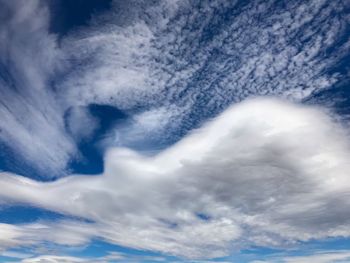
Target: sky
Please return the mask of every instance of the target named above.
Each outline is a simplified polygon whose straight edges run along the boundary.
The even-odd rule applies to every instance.
[[[304,263],[350,262],[350,2],[342,0],[281,0],[46,0],[0,0],[0,262],[43,263],[171,262]]]

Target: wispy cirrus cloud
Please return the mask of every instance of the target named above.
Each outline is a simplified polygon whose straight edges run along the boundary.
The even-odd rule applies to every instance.
[[[59,174],[76,150],[74,142],[65,132],[62,108],[56,100],[54,91],[50,88],[49,83],[52,77],[63,65],[61,58],[62,54],[57,44],[55,36],[48,33],[49,10],[38,1],[33,0],[29,1],[1,1],[0,51],[0,126],[1,130],[0,137],[1,142],[11,148],[17,158],[32,164],[42,172],[45,171],[47,177],[52,177]],[[3,153],[2,158],[6,159],[4,155],[9,153]],[[19,172],[26,173],[19,168]],[[21,165],[13,165],[14,168]]]

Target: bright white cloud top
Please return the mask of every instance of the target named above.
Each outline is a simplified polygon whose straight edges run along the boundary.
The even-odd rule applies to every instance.
[[[0,196],[8,201],[31,205],[90,220],[86,222],[69,220],[52,223],[33,224],[16,226],[2,225],[1,229],[7,234],[0,239],[3,248],[16,244],[48,241],[64,244],[76,245],[88,242],[91,238],[98,237],[113,243],[129,247],[163,252],[190,258],[205,258],[225,256],[234,248],[253,245],[266,246],[281,246],[292,242],[340,236],[350,236],[350,193],[349,170],[350,150],[347,136],[343,129],[321,110],[270,99],[255,99],[231,107],[218,117],[192,133],[175,145],[153,157],[142,156],[132,150],[121,148],[111,148],[105,158],[105,172],[98,176],[71,176],[49,183],[41,183],[19,176],[3,173],[0,178],[2,189]]]

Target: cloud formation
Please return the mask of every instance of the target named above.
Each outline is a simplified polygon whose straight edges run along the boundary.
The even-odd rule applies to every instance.
[[[253,246],[281,247],[298,245],[298,242],[331,237],[350,237],[349,136],[340,124],[320,109],[307,107],[285,101],[301,102],[347,78],[348,74],[335,66],[348,55],[350,44],[347,34],[349,26],[349,3],[342,1],[311,0],[307,2],[299,0],[282,4],[278,1],[197,1],[193,0],[141,1],[113,1],[111,10],[94,17],[86,26],[58,38],[49,31],[50,11],[45,2],[37,0],[0,1],[0,102],[0,141],[13,152],[17,163],[30,163],[48,178],[67,174],[67,164],[79,155],[79,146],[93,138],[103,138],[103,147],[109,148],[105,155],[104,172],[99,175],[71,175],[52,182],[41,182],[8,172],[0,173],[0,204],[33,206],[63,214],[65,218],[19,224],[0,223],[0,249],[9,255],[11,248],[40,246],[49,243],[65,246],[81,246],[95,239],[131,248],[155,251],[191,259],[212,258],[225,256],[236,250]],[[100,121],[88,108],[92,105],[109,105],[129,118],[122,124],[118,123],[104,134],[98,134]],[[275,259],[279,262],[327,261],[346,260],[349,252],[325,252],[311,256]],[[23,261],[88,262],[92,260],[63,256],[40,255]],[[272,95],[286,100],[249,98]],[[156,153],[151,152],[159,145],[173,145]],[[123,257],[114,253],[109,259]],[[95,258],[103,263],[108,258]],[[18,173],[29,174],[18,168]]]
[[[80,65],[85,61],[90,62],[67,76],[61,85],[70,100],[75,99],[84,105],[93,102],[113,105],[126,110],[132,109],[137,105],[151,110],[160,108],[168,110],[169,118],[167,128],[169,136],[159,131],[159,138],[165,137],[169,140],[189,130],[205,119],[219,113],[232,103],[241,101],[248,97],[260,95],[273,95],[300,101],[321,90],[330,87],[342,78],[342,74],[326,72],[348,53],[350,43],[341,39],[346,29],[346,4],[340,1],[310,1],[306,3],[302,1],[290,2],[280,5],[273,1],[249,1],[245,4],[238,1],[163,1],[157,5],[133,4],[134,16],[126,23],[121,23],[119,13],[113,12],[102,17],[104,25],[90,28],[74,35],[66,41],[65,52],[73,55]],[[338,46],[334,50],[329,47]]]
[[[57,176],[65,167],[69,160],[76,151],[75,143],[65,131],[63,115],[63,110],[57,100],[54,90],[49,85],[53,77],[64,65],[61,52],[56,41],[56,36],[48,34],[49,9],[39,1],[33,0],[27,1],[17,0],[15,1],[0,1],[1,8],[0,15],[1,23],[0,32],[0,139],[2,144],[6,144],[15,154],[16,158],[32,164],[41,172],[45,171],[48,177]],[[9,153],[2,153],[2,158],[7,159]],[[12,165],[16,168],[21,165]],[[17,164],[22,162],[16,160]]]
[[[169,260],[163,257],[145,256],[127,257],[122,253],[111,253],[105,257],[96,258],[61,256],[47,255],[36,257],[29,257],[19,262],[24,263],[47,262],[54,263],[58,263],[65,262],[69,263],[88,262],[100,263],[115,262],[132,262],[136,263],[147,262],[169,262],[180,263],[185,261],[177,260]],[[273,256],[267,260],[258,260],[246,261],[252,263],[307,263],[311,262],[324,263],[342,263],[347,262],[350,258],[350,252],[346,250],[338,250],[332,251],[315,251],[309,255],[299,256]],[[194,260],[186,261],[186,262],[197,263],[212,263],[216,262],[223,263],[228,263],[233,261],[226,261]]]
[[[93,103],[112,106],[132,114],[136,121],[124,130],[113,132],[121,141],[121,145],[133,146],[152,138],[164,144],[170,144],[207,119],[215,116],[232,104],[257,95],[274,95],[298,101],[308,98],[314,93],[330,87],[345,77],[343,72],[332,72],[328,70],[347,55],[350,47],[348,39],[344,37],[349,20],[347,13],[347,3],[343,1],[293,1],[282,5],[275,1],[249,1],[245,3],[238,1],[142,1],[113,1],[111,10],[103,14],[95,15],[88,25],[61,37],[59,42],[57,36],[49,32],[50,11],[44,2],[35,0],[25,1],[1,1],[4,8],[0,36],[1,67],[0,84],[1,89],[0,110],[0,140],[24,160],[50,177],[64,174],[70,159],[80,154],[76,144],[83,138],[88,138],[92,131],[84,128],[97,122],[81,111],[72,117],[78,118],[81,124],[72,119],[66,123],[65,116],[70,109],[81,109]],[[153,119],[152,127],[147,120]]]
[[[9,247],[27,240],[39,243],[45,240],[62,244],[83,244],[92,238],[97,237],[111,243],[139,249],[152,250],[189,258],[205,258],[225,256],[232,250],[254,245],[280,247],[300,241],[350,235],[350,198],[350,187],[348,174],[350,153],[346,135],[343,129],[326,114],[319,109],[306,107],[272,99],[256,99],[235,105],[173,146],[153,157],[145,156],[126,148],[111,148],[105,158],[105,172],[98,176],[71,176],[47,184],[7,173],[1,174],[0,181],[2,187],[1,198],[13,202],[32,205],[65,214],[82,218],[89,221],[60,221],[47,224],[35,230],[35,238],[23,238],[30,235],[34,225],[2,226],[9,234],[1,240],[1,247]],[[46,235],[47,231],[54,234]]]
[[[348,262],[350,259],[350,252],[346,250],[337,250],[333,251],[316,251],[315,253],[307,255],[302,256],[278,257],[272,258],[269,260],[255,260],[250,263],[269,263],[267,262],[273,263],[277,262],[286,263],[306,263],[310,262],[325,263],[337,263],[337,262],[341,263]]]

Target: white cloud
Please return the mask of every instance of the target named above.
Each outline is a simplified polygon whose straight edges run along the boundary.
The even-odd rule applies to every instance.
[[[333,251],[317,251],[311,254],[302,256],[290,256],[273,257],[269,260],[263,260],[259,261],[259,260],[253,261],[250,263],[269,263],[267,262],[274,263],[280,262],[287,263],[307,263],[311,262],[324,263],[345,263],[350,261],[350,252],[345,250],[337,250]]]
[[[149,136],[170,137],[183,128],[188,130],[203,119],[223,110],[230,104],[255,95],[275,95],[299,101],[316,91],[330,87],[341,75],[325,75],[325,71],[348,53],[349,42],[340,47],[338,56],[325,56],[325,50],[335,44],[350,18],[342,16],[343,4],[338,2],[312,1],[308,5],[290,2],[282,9],[271,10],[270,4],[264,1],[253,1],[244,8],[236,10],[235,2],[201,1],[200,7],[189,1],[165,1],[158,6],[136,5],[132,19],[122,22],[113,10],[103,16],[103,25],[97,17],[93,25],[62,39],[62,47],[58,47],[55,36],[48,33],[49,14],[46,7],[34,1],[1,1],[12,16],[0,29],[0,53],[9,74],[0,79],[0,139],[6,142],[25,159],[34,163],[49,176],[63,169],[76,150],[75,141],[91,136],[97,123],[82,107],[90,103],[108,104],[126,110],[142,107],[142,111],[132,117],[131,125],[120,130],[122,140],[128,142]],[[65,214],[90,219],[92,223],[73,221],[43,222],[19,225],[0,224],[0,248],[5,249],[51,242],[63,245],[82,245],[94,238],[101,238],[109,242],[134,248],[159,251],[190,258],[216,257],[226,255],[234,248],[253,245],[274,246],[332,236],[349,236],[350,187],[347,172],[349,168],[349,149],[346,133],[319,110],[271,100],[254,100],[231,108],[202,128],[193,132],[174,146],[154,156],[143,156],[126,148],[112,148],[105,157],[105,172],[99,176],[73,176],[49,183],[42,183],[7,173],[1,173],[0,200],[29,204]],[[226,23],[220,22],[220,12],[230,7],[239,12]],[[57,71],[64,72],[54,92],[47,84],[56,77]],[[64,114],[72,106],[74,110],[67,124],[73,138],[65,131]],[[331,15],[336,10],[340,16]],[[208,30],[218,24],[222,26]]]
[[[99,257],[79,257],[51,255],[44,255],[36,257],[32,257],[22,260],[21,263],[33,263],[37,262],[52,263],[65,263],[63,262],[72,263],[84,262],[97,263],[120,262],[140,263],[145,261],[150,262],[167,262],[165,258],[162,257],[137,255],[127,255],[123,253],[111,252],[105,256]]]
[[[82,139],[89,139],[93,134],[96,130],[98,128],[99,124],[98,120],[93,116],[90,113],[88,108],[84,107],[75,106],[75,107],[70,108],[66,116],[67,120],[67,128],[68,130],[75,139],[76,141],[80,141]]]
[[[21,263],[71,263],[90,262],[94,262],[87,259],[79,258],[78,257],[62,256],[45,255],[43,256],[35,257],[22,260]]]
[[[310,262],[327,263],[333,263],[340,262],[345,263],[350,261],[350,252],[348,251],[334,251],[336,252],[321,253],[309,256],[290,257],[284,259],[284,262],[289,263],[306,263]]]
[[[232,107],[218,117],[192,133],[175,145],[155,156],[147,157],[125,148],[113,148],[106,154],[104,175],[96,176],[71,176],[49,183],[42,183],[4,172],[0,177],[2,198],[13,202],[26,203],[65,214],[90,219],[92,223],[68,221],[52,223],[47,227],[49,241],[64,244],[80,245],[95,237],[101,238],[108,242],[138,249],[152,250],[190,258],[218,257],[226,255],[233,249],[252,245],[267,246],[279,246],[312,239],[340,236],[349,237],[350,215],[350,186],[348,178],[350,151],[346,133],[324,113],[318,109],[295,105],[271,99],[255,99]],[[10,236],[1,241],[2,246],[17,246],[17,236]],[[47,239],[45,230],[40,229],[40,234],[25,240],[33,240],[37,243]],[[11,226],[16,228],[16,234],[25,235],[32,226]]]
[[[96,230],[93,229],[89,229],[83,224],[79,222],[67,221],[60,221],[59,224],[52,222],[40,222],[28,224],[15,225],[0,223],[0,230],[1,234],[0,243],[0,249],[7,249],[13,247],[28,246],[40,244],[40,242],[46,241],[61,245],[75,246],[87,243]]]
[[[0,78],[0,87],[1,91],[0,102],[0,140],[12,149],[18,158],[34,164],[41,172],[45,171],[49,177],[56,175],[64,169],[67,162],[76,150],[73,140],[65,133],[63,117],[63,111],[56,99],[53,91],[48,83],[59,69],[63,66],[61,58],[62,54],[57,45],[55,36],[48,33],[49,10],[38,1],[34,0],[25,1],[17,0],[15,1],[0,1],[1,9],[0,14],[2,19],[0,30],[0,63],[1,67]]]
[[[30,254],[14,251],[3,251],[5,252],[1,252],[0,255],[6,257],[21,259],[28,258],[33,256],[34,255]]]

